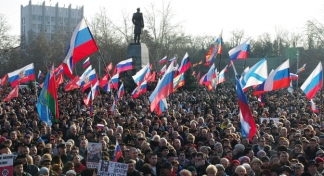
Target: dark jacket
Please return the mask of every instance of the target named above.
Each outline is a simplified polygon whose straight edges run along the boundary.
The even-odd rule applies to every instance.
[[[39,170],[40,169],[36,166],[32,164],[27,164],[23,166],[23,171],[30,174],[30,175],[34,176],[38,174]]]
[[[22,176],[33,176],[31,174],[24,172],[23,172]],[[13,176],[16,176],[16,173],[14,173]]]
[[[321,150],[317,147],[313,150],[312,151],[309,145],[304,151],[305,152],[305,156],[306,156],[308,160],[314,160],[316,156],[316,152],[319,150]]]

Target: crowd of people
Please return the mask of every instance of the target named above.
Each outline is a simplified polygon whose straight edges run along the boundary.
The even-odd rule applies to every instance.
[[[116,161],[128,164],[127,175],[132,176],[237,176],[300,176],[305,175],[318,176],[324,174],[324,132],[322,127],[321,115],[310,111],[309,105],[301,91],[296,90],[291,94],[284,89],[277,91],[266,93],[263,107],[258,100],[250,91],[246,93],[251,111],[257,126],[257,134],[250,140],[242,135],[235,85],[233,82],[225,82],[218,86],[217,91],[209,91],[202,87],[193,92],[189,92],[181,89],[169,96],[168,101],[168,109],[160,115],[150,111],[150,102],[147,95],[143,95],[136,99],[131,98],[130,94],[126,92],[125,96],[117,102],[115,112],[110,112],[113,101],[110,94],[102,93],[93,101],[93,115],[90,117],[90,109],[84,105],[83,98],[87,95],[78,90],[66,92],[58,89],[60,117],[51,124],[40,120],[36,107],[37,96],[35,90],[26,88],[19,90],[19,98],[15,98],[8,102],[2,102],[0,108],[0,122],[1,128],[0,155],[13,153],[16,157],[13,164],[14,175],[21,176],[41,176],[45,175],[54,176],[84,176],[97,175],[97,168],[87,168],[87,150],[89,142],[102,143],[101,159],[111,161],[115,156],[116,141],[118,141],[123,155]],[[2,100],[10,90],[5,87],[2,91]],[[313,100],[320,105],[320,94]]]

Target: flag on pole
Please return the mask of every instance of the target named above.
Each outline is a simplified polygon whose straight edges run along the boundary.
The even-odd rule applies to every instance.
[[[261,84],[267,79],[268,75],[267,66],[267,62],[266,58],[264,58],[254,65],[243,74],[240,80],[243,89],[245,89],[249,87]]]
[[[32,63],[22,68],[9,73],[8,72],[9,82],[10,82],[12,87],[14,88],[15,87],[21,83],[27,82],[30,81],[35,80],[34,69],[34,64]]]
[[[230,59],[233,61],[237,59],[247,59],[248,55],[248,53],[250,46],[250,42],[251,38],[249,38],[241,44],[232,49],[228,52],[229,54]]]
[[[72,35],[71,39],[66,56],[63,62],[64,72],[65,74],[71,78],[73,78],[74,77],[72,73],[73,65],[82,59],[92,54],[97,51],[98,51],[98,48],[89,28],[86,23],[85,19],[83,18],[82,18],[81,22],[78,24]]]
[[[19,86],[17,86],[14,88],[13,89],[8,95],[4,100],[3,98],[3,102],[11,102],[9,101],[13,98],[17,98],[18,96],[19,90]]]
[[[314,97],[318,90],[319,91],[323,86],[323,71],[321,62],[319,62],[319,63],[315,69],[305,81],[301,87],[301,88],[306,95],[307,99],[310,100]]]
[[[8,74],[7,74],[0,79],[0,84],[1,86],[5,86],[7,82],[8,78]]]
[[[142,82],[142,84],[135,88],[131,95],[132,95],[132,98],[138,98],[139,96],[140,95],[146,92],[147,90],[147,82],[146,80]]]
[[[89,57],[84,61],[83,66],[83,68],[87,68],[90,64],[90,57]]]
[[[190,62],[188,53],[187,52],[184,56],[178,69],[178,74],[181,74],[188,70],[190,68],[191,64]]]
[[[298,69],[296,73],[297,75],[301,72],[305,70],[306,66],[306,62],[302,67]]]
[[[64,91],[68,91],[79,88],[81,87],[76,83],[79,81],[79,76],[76,76],[76,77],[66,84],[64,88],[66,90]]]
[[[209,50],[205,57],[206,57],[206,61],[205,66],[209,66],[215,62],[215,57],[216,59],[217,54],[222,54],[222,30],[219,36],[216,40],[214,44],[213,43]]]
[[[147,63],[147,65],[140,70],[133,76],[132,77],[134,81],[138,86],[145,80],[147,80],[150,75],[150,69],[149,65],[151,64]]]
[[[124,60],[120,62],[116,65],[117,71],[119,73],[130,70],[134,69],[133,68],[133,61],[131,57],[130,59]]]
[[[318,109],[313,101],[313,99],[310,99],[310,108],[312,112],[317,113],[319,112],[319,109]]]
[[[122,151],[118,142],[118,140],[116,140],[116,144],[115,151],[114,155],[113,162],[117,162],[120,157],[123,156]]]
[[[166,56],[160,60],[159,63],[159,64],[163,64],[167,62],[167,56]]]
[[[124,89],[124,84],[122,83],[118,91],[118,95],[117,93],[118,97],[118,99],[119,101],[124,94],[125,94]]]
[[[112,66],[112,62],[110,62],[105,69],[105,70],[108,74],[112,69],[113,65]]]

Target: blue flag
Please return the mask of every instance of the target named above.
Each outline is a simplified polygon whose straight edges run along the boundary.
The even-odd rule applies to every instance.
[[[49,78],[50,80],[50,76],[49,72],[46,76],[43,86],[43,87],[38,98],[37,104],[36,105],[39,116],[41,121],[46,121],[44,122],[48,123],[46,124],[51,126],[52,124],[51,120],[51,116],[50,111],[47,105],[46,93],[45,93],[48,88]]]

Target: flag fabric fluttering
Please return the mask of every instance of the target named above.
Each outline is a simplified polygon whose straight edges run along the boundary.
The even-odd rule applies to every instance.
[[[79,88],[81,87],[76,83],[79,81],[79,76],[76,76],[76,77],[66,84],[64,88],[66,92],[67,91],[73,90]]]
[[[132,95],[132,98],[138,98],[139,96],[147,91],[147,82],[146,80],[142,82],[141,85],[140,85],[134,89],[134,90],[131,95]]]
[[[117,73],[120,73],[125,71],[132,70],[133,68],[133,61],[131,57],[130,59],[124,60],[120,62],[116,65],[117,71]]]
[[[89,57],[84,61],[83,66],[83,68],[87,68],[90,64],[90,57]]]
[[[299,79],[299,75],[291,73],[290,74],[290,79],[294,81]]]
[[[163,76],[150,96],[149,99],[151,103],[150,109],[152,113],[155,110],[159,103],[162,99],[168,97],[172,92],[173,94],[173,87],[174,69],[174,63],[172,62],[169,66],[166,72]]]
[[[113,102],[110,108],[110,113],[113,114],[115,113],[115,108],[117,101],[116,103],[117,99],[118,98],[113,98]]]
[[[42,79],[42,74],[41,70],[39,70],[37,78],[40,80]]]
[[[151,74],[150,75],[147,80],[147,82],[154,82],[156,79],[156,71],[155,71]]]
[[[203,83],[208,89],[208,90],[212,90],[213,88],[212,84],[214,79],[217,78],[217,69],[216,69],[214,64],[213,63],[209,70],[206,74],[206,76],[204,76]]]
[[[253,117],[246,97],[244,93],[236,74],[236,90],[238,98],[238,102],[240,109],[240,118],[241,122],[242,134],[243,137],[247,137],[251,142],[252,140],[252,138],[256,135],[257,129],[255,122]]]
[[[264,101],[265,103],[264,98],[264,94],[259,94],[258,97],[258,101],[259,101],[261,106],[264,107],[265,104]]]
[[[94,85],[97,81],[98,80],[97,75],[95,69],[92,69],[91,72],[90,72],[82,79],[80,79],[79,84],[82,89],[82,93],[83,92],[88,88],[92,86],[90,85]]]
[[[167,62],[167,56],[166,56],[160,60],[159,63],[159,64],[163,64]]]
[[[267,62],[266,58],[264,58],[251,67],[251,68],[243,74],[245,75],[241,77],[240,81],[243,89],[245,89],[249,87],[261,84],[267,79],[268,75],[267,66]]]
[[[166,70],[166,65],[164,65],[159,72],[159,75],[163,75],[167,69]]]
[[[317,113],[319,112],[319,110],[316,106],[313,100],[314,99],[310,99],[310,108],[312,112]]]
[[[302,67],[297,70],[296,74],[298,75],[298,74],[306,69],[306,62]]]
[[[160,100],[159,104],[156,109],[157,113],[159,116],[166,110],[167,110],[168,107],[167,102],[165,97],[164,99]]]
[[[108,80],[109,82],[109,77],[108,73],[106,74],[100,79],[99,83],[99,87],[103,88],[106,84],[107,86]]]
[[[173,80],[173,92],[174,92],[179,88],[185,85],[185,82],[184,73],[177,75]]]
[[[140,70],[133,76],[132,77],[134,81],[138,86],[145,80],[147,80],[150,75],[150,65],[148,62],[147,65]]]
[[[323,71],[321,62],[319,62],[319,63],[312,73],[310,75],[305,81],[302,85],[301,88],[306,95],[307,99],[309,100],[313,98],[319,89],[320,90],[323,86]]]
[[[59,74],[57,77],[56,82],[57,89],[63,82],[64,84],[64,79],[63,74]]]
[[[98,51],[98,48],[89,28],[86,23],[85,19],[83,17],[81,21],[79,24],[78,24],[73,33],[70,42],[66,56],[63,62],[64,72],[65,74],[71,78],[74,78],[72,70],[73,69],[73,65],[84,58],[92,54],[97,51]]]
[[[177,58],[175,57],[172,58],[168,61],[171,62],[176,61]]]
[[[209,66],[215,62],[215,57],[216,59],[217,54],[222,54],[222,30],[219,36],[216,40],[215,42],[210,48],[208,52],[205,57],[206,57],[206,63],[203,65],[208,66]]]
[[[227,72],[227,70],[228,66],[226,65],[224,69],[218,74],[217,79],[217,85],[226,81],[225,76],[225,72]]]
[[[8,78],[8,74],[7,74],[0,79],[0,84],[1,86],[5,86],[7,82]]]
[[[119,87],[118,83],[119,79],[119,74],[118,73],[114,75],[111,79],[111,88],[115,88],[113,89],[118,90],[118,85]]]
[[[200,79],[201,72],[198,72],[196,79],[199,81]]]
[[[59,118],[59,110],[57,92],[56,80],[55,75],[53,67],[52,70],[47,75],[45,80],[37,102],[37,110],[40,116],[40,119],[45,121],[47,122],[51,122],[50,120],[51,118],[50,113],[51,111],[52,117],[52,121],[57,121]]]
[[[287,60],[277,68],[269,74],[268,78],[261,84],[257,87],[253,94],[253,95],[257,95],[262,93],[280,89],[283,88],[289,87],[290,83],[290,75],[289,64],[289,60]]]
[[[12,90],[7,96],[4,100],[3,98],[3,102],[10,102],[11,99],[14,98],[18,97],[19,90],[19,86],[16,86],[16,87],[12,89]]]
[[[229,58],[230,56],[231,61],[233,61],[237,59],[247,59],[248,55],[248,53],[250,46],[250,42],[251,38],[249,38],[241,44],[232,49],[228,52],[229,54]]]
[[[184,56],[178,69],[178,74],[181,74],[188,70],[190,68],[191,64],[190,62],[188,53],[187,52]]]
[[[193,64],[193,67],[195,67],[202,64],[202,59],[200,62]]]
[[[121,148],[117,140],[116,141],[115,151],[114,155],[113,162],[117,162],[120,157],[123,156]]]
[[[105,69],[105,70],[108,74],[112,69],[113,65],[112,66],[112,62],[110,62]]]
[[[35,80],[34,68],[34,64],[32,63],[22,68],[9,73],[8,72],[9,81],[11,85],[13,88],[22,83],[30,81]]]
[[[123,82],[119,88],[117,96],[118,94],[118,100],[122,100],[121,99],[125,93],[124,89],[124,85]]]

